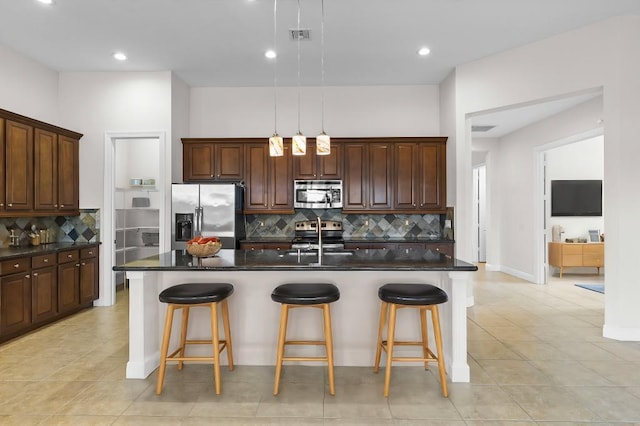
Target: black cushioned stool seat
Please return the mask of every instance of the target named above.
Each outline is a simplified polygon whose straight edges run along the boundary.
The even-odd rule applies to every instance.
[[[378,373],[383,348],[387,355],[385,375],[384,396],[388,396],[390,384],[392,361],[423,362],[426,370],[429,362],[437,362],[443,397],[448,396],[441,332],[437,305],[448,301],[448,295],[441,289],[433,285],[418,283],[390,283],[379,287],[378,296],[382,302],[380,316],[374,372]],[[396,310],[402,308],[417,308],[420,312],[421,334],[421,341],[395,341]],[[398,345],[409,346],[421,346],[423,350],[423,357],[393,357],[394,346]],[[431,313],[431,318],[434,331],[434,339],[436,344],[437,356],[430,349],[428,343],[427,320],[426,313],[428,309]],[[383,333],[388,317],[387,340],[383,340]]]
[[[159,301],[168,304],[162,343],[160,364],[156,392],[159,396],[162,391],[167,362],[178,361],[178,370],[182,370],[184,361],[207,361],[214,364],[215,394],[221,394],[220,371],[220,354],[226,347],[229,370],[233,370],[233,363],[232,346],[227,299],[234,291],[233,285],[228,283],[186,283],[173,286],[163,290],[159,295]],[[189,313],[191,307],[210,307],[212,332],[209,340],[186,339],[188,327]],[[182,318],[180,342],[179,347],[168,355],[174,313],[176,309],[182,309]],[[191,344],[207,344],[212,345],[213,353],[212,357],[185,356],[185,347]],[[218,326],[218,305],[220,305],[225,339],[220,340]]]
[[[271,295],[272,300],[282,304],[279,334],[274,389],[274,395],[278,394],[283,361],[326,361],[328,366],[329,386],[331,395],[335,395],[333,360],[333,348],[330,309],[330,303],[339,300],[340,294],[339,290],[335,285],[328,283],[289,283],[280,285],[274,289]],[[310,307],[322,309],[324,324],[324,340],[320,341],[298,340],[286,340],[286,335],[289,309],[301,307]],[[300,357],[284,356],[285,345],[325,345],[326,357]]]

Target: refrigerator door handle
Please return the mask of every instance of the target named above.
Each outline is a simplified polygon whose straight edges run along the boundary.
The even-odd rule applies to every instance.
[[[203,208],[198,206],[195,210],[196,231],[196,235],[201,235],[202,233],[203,219]]]

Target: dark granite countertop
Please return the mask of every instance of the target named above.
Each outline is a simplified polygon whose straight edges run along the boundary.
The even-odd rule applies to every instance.
[[[203,271],[210,270],[255,271],[278,270],[310,270],[367,271],[399,270],[410,271],[477,271],[477,266],[434,251],[421,249],[383,250],[359,250],[325,251],[321,265],[317,264],[317,252],[307,254],[303,251],[299,256],[295,250],[221,250],[216,256],[208,258],[194,258],[185,251],[176,250],[138,260],[113,268],[114,271]]]
[[[0,260],[8,259],[27,256],[31,256],[56,252],[73,249],[80,249],[101,244],[99,243],[52,243],[48,244],[43,244],[36,246],[28,246],[0,248]]]

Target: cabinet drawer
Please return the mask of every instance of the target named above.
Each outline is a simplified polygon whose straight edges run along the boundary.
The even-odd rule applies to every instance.
[[[583,250],[584,255],[590,255],[603,256],[604,254],[604,246],[600,244],[586,244],[583,249]]]
[[[72,250],[68,251],[58,252],[58,263],[64,263],[68,262],[77,261],[79,260],[79,250]]]
[[[570,244],[563,246],[563,253],[565,256],[568,255],[582,255],[583,248],[583,244],[568,245]]]
[[[583,266],[592,266],[599,267],[604,266],[604,257],[599,255],[585,255],[583,258]]]
[[[80,250],[80,257],[84,259],[87,258],[97,257],[98,253],[98,247],[90,247],[88,248],[84,248]]]
[[[25,272],[29,269],[30,265],[30,258],[20,258],[2,261],[0,263],[0,275],[12,274],[13,273]]]
[[[583,259],[581,254],[574,254],[576,255],[571,254],[569,255],[565,254],[563,257],[562,266],[582,266],[583,262]]]
[[[453,244],[428,243],[426,243],[425,246],[426,249],[438,252],[452,257],[453,255]]]
[[[51,253],[49,254],[45,254],[32,257],[31,264],[31,268],[35,269],[55,265],[56,263],[56,253]]]

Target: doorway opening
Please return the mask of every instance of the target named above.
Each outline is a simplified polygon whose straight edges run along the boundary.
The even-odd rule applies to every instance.
[[[535,211],[539,212],[536,216],[536,227],[539,231],[536,238],[536,284],[546,284],[554,270],[548,263],[548,243],[555,240],[562,241],[566,238],[585,239],[589,242],[589,230],[596,230],[600,233],[604,233],[604,216],[579,216],[557,217],[551,216],[551,193],[550,188],[552,180],[604,180],[604,142],[603,129],[599,128],[540,146],[536,151],[536,184]],[[578,267],[572,271],[590,273],[593,268],[586,269]]]
[[[170,186],[166,152],[166,140],[164,132],[107,132],[105,136],[105,152],[104,205],[102,237],[104,265],[102,269],[100,294],[104,296],[104,306],[114,305],[116,298],[116,289],[118,285],[124,286],[124,275],[113,271],[113,266],[131,260],[167,250],[166,226],[167,194]]]
[[[474,215],[474,261],[480,263],[486,263],[486,165],[482,164],[473,167]]]

